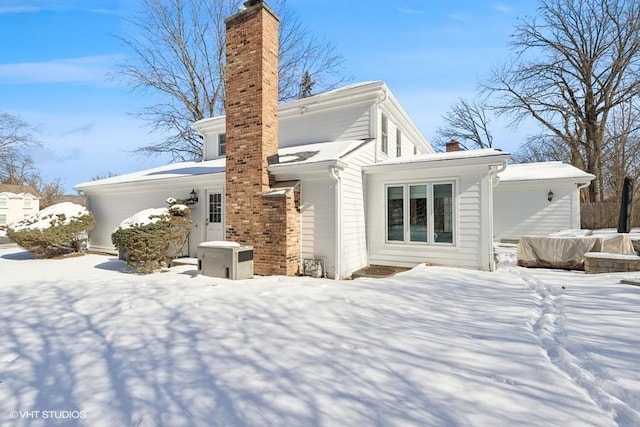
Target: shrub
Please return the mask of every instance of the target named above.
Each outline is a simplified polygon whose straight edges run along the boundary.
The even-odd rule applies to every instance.
[[[176,204],[168,208],[155,208],[143,210],[124,220],[112,234],[112,242],[124,257],[128,264],[134,266],[139,273],[149,273],[160,268],[163,263],[168,263],[180,253],[193,226],[193,222],[189,218],[190,210],[186,205]]]
[[[22,247],[34,253],[38,258],[50,258],[74,252],[80,252],[88,237],[88,232],[94,224],[94,216],[83,206],[69,202],[65,202],[50,206],[38,212],[8,226],[6,233],[8,237]]]

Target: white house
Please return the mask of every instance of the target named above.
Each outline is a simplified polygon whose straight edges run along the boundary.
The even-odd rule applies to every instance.
[[[22,219],[39,211],[39,198],[35,189],[31,187],[27,186],[4,184],[0,184],[0,226],[5,226]]]
[[[498,175],[500,184],[495,188],[494,207],[494,236],[496,240],[518,240],[524,235],[545,235],[562,230],[580,229],[580,189],[588,186],[595,176],[570,165],[559,162],[544,162],[510,165]]]
[[[204,161],[180,163],[80,184],[74,187],[88,198],[88,207],[97,218],[89,239],[92,250],[114,251],[110,236],[115,227],[125,218],[142,209],[161,206],[167,198],[190,199],[195,226],[184,255],[195,256],[199,242],[225,239],[254,246],[256,274],[295,274],[306,259],[323,259],[329,277],[343,278],[370,264],[412,266],[422,263],[493,270],[494,194],[499,174],[505,170],[509,154],[495,149],[436,153],[384,82],[365,82],[280,105],[277,101],[277,18],[262,1],[254,1],[227,21],[227,115],[198,121],[194,126],[204,137]]]

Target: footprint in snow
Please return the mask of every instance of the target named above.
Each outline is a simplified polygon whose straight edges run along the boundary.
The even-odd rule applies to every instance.
[[[353,304],[354,301],[350,299],[346,298],[345,299],[344,301],[348,304]]]

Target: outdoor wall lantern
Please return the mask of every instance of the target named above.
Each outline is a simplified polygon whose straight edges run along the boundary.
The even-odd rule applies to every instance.
[[[548,202],[551,202],[553,198],[554,194],[551,190],[547,193],[547,198]]]
[[[192,191],[190,193],[190,197],[184,201],[187,203],[185,204],[192,205],[198,202],[198,197],[197,193],[194,188]]]

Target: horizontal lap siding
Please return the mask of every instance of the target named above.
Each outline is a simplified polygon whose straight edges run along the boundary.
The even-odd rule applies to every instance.
[[[370,143],[352,153],[344,159],[348,165],[341,174],[342,194],[342,262],[341,269],[344,276],[348,276],[355,271],[368,265],[365,213],[365,193],[362,166],[374,163],[374,144]]]
[[[552,188],[554,195],[551,204],[547,199],[547,194],[550,189],[550,185],[537,185],[533,186],[525,184],[517,185],[499,184],[495,191],[494,204],[494,226],[496,239],[518,239],[524,235],[547,235],[558,231],[579,227],[579,225],[574,224],[575,211],[574,202],[575,185]]]
[[[447,180],[457,178],[456,217],[455,221],[457,242],[455,246],[406,244],[393,244],[385,242],[385,200],[384,193],[385,183],[397,183],[423,180],[427,182],[442,180],[443,170],[434,171],[404,172],[399,169],[398,173],[367,176],[367,193],[369,198],[367,210],[369,216],[370,264],[395,265],[411,267],[424,262],[428,264],[483,269],[480,253],[484,245],[481,212],[481,185],[482,175],[477,168],[459,170],[452,169],[447,171]]]
[[[352,140],[367,139],[371,137],[370,115],[371,103],[364,103],[336,109],[314,113],[312,105],[305,113],[292,117],[281,118],[279,132],[279,147],[287,147],[310,143],[335,141],[340,140]]]
[[[306,179],[301,181],[301,204],[300,208],[301,228],[301,258],[323,258],[325,262],[325,267],[332,276],[335,269],[335,225],[334,221],[335,207],[334,183],[331,178]]]
[[[96,194],[88,193],[88,207],[95,217],[95,224],[89,235],[89,242],[92,249],[104,251],[116,251],[111,241],[111,235],[113,231],[123,220],[144,209],[167,207],[166,199],[170,197],[177,198],[187,198],[193,187],[192,185],[176,190],[177,189],[156,188],[150,188],[153,184],[148,184],[137,191],[121,192],[117,193],[113,192]],[[190,252],[195,253],[195,249],[202,239],[201,235],[204,226],[200,224],[204,216],[203,209],[206,209],[205,195],[201,194],[199,203],[192,206],[191,218],[198,226],[192,231]]]

